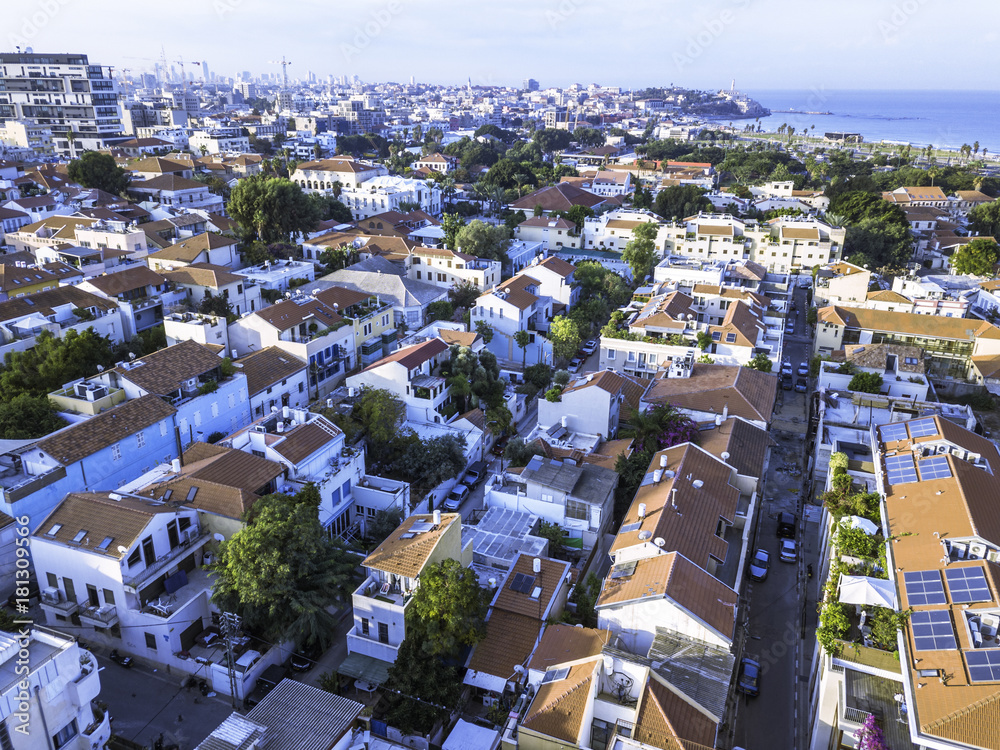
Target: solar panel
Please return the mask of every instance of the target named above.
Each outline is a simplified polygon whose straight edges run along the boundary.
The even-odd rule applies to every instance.
[[[971,682],[993,682],[1000,681],[1000,650],[994,649],[964,652]]]
[[[904,583],[909,607],[938,604],[947,604],[944,589],[939,572],[932,570],[925,571],[904,572]]]
[[[892,485],[912,482],[916,482],[918,479],[912,454],[907,453],[899,455],[890,456],[885,459],[887,478],[888,483]]]
[[[914,420],[908,423],[909,432],[911,438],[915,438],[933,436],[939,434],[937,426],[933,418],[922,418],[924,419]]]
[[[908,439],[908,436],[905,424],[897,422],[881,426],[879,430],[882,442],[885,443]]]
[[[531,591],[534,585],[535,579],[536,577],[520,573],[516,573],[510,585],[510,589],[520,593],[527,593]]]
[[[958,648],[954,633],[949,612],[945,610],[937,611],[919,611],[912,613],[910,618],[914,639],[915,651],[921,651],[948,650]]]
[[[945,573],[952,602],[956,604],[976,602],[989,601],[993,598],[986,581],[983,571],[980,567],[964,567],[962,568],[947,568]]]
[[[638,530],[642,523],[631,523],[621,526],[620,532],[626,533]]]
[[[921,481],[926,481],[934,479],[947,478],[952,476],[951,470],[946,456],[941,455],[919,461],[918,465]]]

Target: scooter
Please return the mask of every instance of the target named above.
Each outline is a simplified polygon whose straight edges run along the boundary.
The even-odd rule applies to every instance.
[[[109,653],[109,658],[116,663],[125,668],[131,668],[133,663],[132,656],[122,655],[115,649]]]
[[[807,576],[810,580],[813,576],[813,568],[812,564],[807,564]]]

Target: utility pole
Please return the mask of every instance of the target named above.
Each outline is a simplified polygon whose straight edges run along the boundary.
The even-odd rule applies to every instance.
[[[238,635],[241,624],[241,617],[234,613],[230,612],[223,612],[221,620],[221,625],[226,642],[228,665],[232,703],[233,708],[237,709],[237,684],[234,655],[233,650],[233,639]]]

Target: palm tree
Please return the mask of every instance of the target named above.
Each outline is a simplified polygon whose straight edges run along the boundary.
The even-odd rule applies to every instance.
[[[522,349],[522,370],[525,366],[526,362],[526,348],[530,341],[530,335],[528,331],[522,329],[514,333],[514,340],[517,346]]]
[[[974,142],[972,146],[974,155],[977,155],[979,151],[980,145],[978,141],[978,140]]]
[[[70,154],[71,158],[75,156],[75,151],[74,144],[76,140],[76,135],[74,130],[70,129],[66,133],[66,138],[68,142]]]
[[[619,431],[620,436],[633,438],[635,442],[635,450],[642,451],[649,447],[655,446],[655,441],[662,431],[662,426],[659,417],[652,408],[644,412],[640,411],[633,412],[629,417],[628,426]]]

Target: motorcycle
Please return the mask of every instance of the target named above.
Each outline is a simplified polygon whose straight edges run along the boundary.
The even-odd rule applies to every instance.
[[[116,648],[109,653],[109,658],[116,663],[125,668],[132,668],[133,660],[131,656],[123,655],[118,652]]]
[[[807,576],[810,580],[813,576],[813,567],[810,563],[807,566]]]

